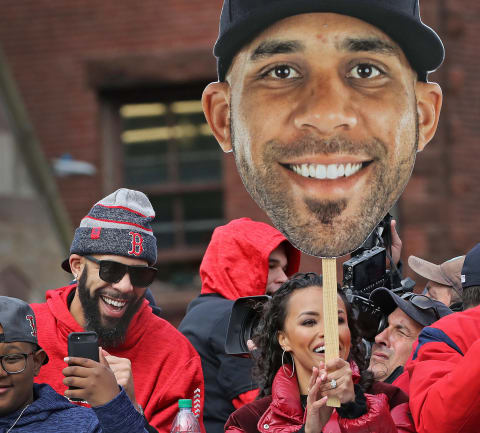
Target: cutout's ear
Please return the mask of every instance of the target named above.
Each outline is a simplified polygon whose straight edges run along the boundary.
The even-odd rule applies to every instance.
[[[277,335],[277,339],[281,348],[287,352],[291,350],[288,338],[284,331],[278,331]]]
[[[39,373],[44,361],[46,357],[46,353],[43,349],[39,349],[31,356],[33,356],[34,366],[34,376],[37,376]]]
[[[439,119],[442,103],[442,92],[440,86],[435,83],[427,83],[418,81],[416,84],[416,88],[417,108],[419,124],[419,136],[418,151],[422,151],[428,143],[433,137],[436,131]]]
[[[230,119],[230,85],[226,82],[215,82],[209,84],[205,89],[202,96],[202,104],[205,116],[210,127],[214,135],[224,152],[231,152],[233,148],[231,142]]]

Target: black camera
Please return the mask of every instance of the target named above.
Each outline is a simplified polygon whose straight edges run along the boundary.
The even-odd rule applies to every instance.
[[[385,319],[383,314],[373,303],[369,298],[372,291],[379,287],[385,287],[390,288],[390,282],[389,272],[386,268],[386,252],[385,248],[376,246],[371,249],[364,251],[360,254],[343,263],[343,282],[342,289],[351,305],[362,337],[368,340],[373,340],[376,334],[381,330],[385,323]]]
[[[263,306],[267,300],[271,298],[269,295],[262,295],[258,296],[254,296],[239,298],[235,301],[233,305],[228,327],[225,348],[226,353],[232,355],[246,355],[250,353],[247,346],[247,341],[252,338],[253,333],[259,322]]]
[[[391,249],[391,233],[390,229],[391,215],[387,214],[360,248],[352,253],[352,258],[343,263],[343,278],[342,289],[351,305],[362,337],[367,340],[373,341],[376,335],[383,330],[387,322],[385,315],[370,300],[370,295],[375,288],[383,287],[393,291],[397,294],[413,291],[415,282],[409,278],[401,281],[401,275],[395,264],[392,264],[392,256],[388,254],[392,269],[386,269],[387,249]]]

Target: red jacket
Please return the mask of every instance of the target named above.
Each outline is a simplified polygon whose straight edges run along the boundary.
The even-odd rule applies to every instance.
[[[118,347],[107,349],[111,355],[130,359],[132,366],[136,398],[138,403],[142,406],[149,423],[160,432],[168,433],[178,409],[178,399],[191,398],[201,422],[203,415],[203,403],[204,395],[203,378],[200,359],[197,353],[185,337],[166,321],[154,315],[146,300],[134,316],[129,326],[125,343]],[[62,369],[66,367],[63,358],[67,356],[67,337],[70,332],[80,332],[85,331],[71,315],[67,305],[67,297],[77,287],[73,285],[59,289],[47,291],[45,303],[32,305],[37,321],[39,345],[46,351],[49,357],[49,362],[41,368],[40,373],[34,380],[38,383],[47,383],[62,395],[67,388],[63,383]]]
[[[480,427],[480,306],[471,309],[446,316],[429,327],[424,328],[420,334],[417,348],[411,361],[407,363],[406,368],[410,375],[410,405],[415,424],[419,433],[479,433]]]
[[[275,377],[272,387],[272,395],[246,405],[233,413],[225,425],[225,432],[230,433],[289,433],[297,431],[304,425],[306,414],[301,404],[297,379],[295,374],[291,379],[287,377],[281,367]],[[373,387],[373,394],[366,394],[368,412],[364,415],[355,419],[340,418],[335,410],[323,430],[323,433],[362,433],[366,432],[375,433],[415,433],[408,409],[408,398],[402,391],[395,387],[381,382],[376,382]],[[354,381],[359,379],[358,370],[354,369]]]

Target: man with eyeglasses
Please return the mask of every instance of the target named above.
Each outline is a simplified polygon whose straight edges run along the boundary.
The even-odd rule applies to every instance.
[[[83,397],[90,396],[89,401],[92,405],[92,409],[75,405],[56,392],[47,384],[34,384],[34,378],[49,360],[47,354],[38,344],[36,323],[33,311],[29,305],[23,301],[15,298],[0,296],[0,431],[7,433],[12,431],[25,433],[50,432],[58,432],[97,433],[111,431],[118,433],[147,433],[144,427],[144,418],[136,411],[124,390],[118,387],[113,373],[104,358],[99,362],[91,361],[82,369],[81,386],[75,392]]]
[[[375,342],[372,348],[369,369],[374,375],[375,379],[396,385],[408,393],[408,377],[402,374],[406,363],[412,351],[413,346],[423,328],[430,325],[440,318],[453,312],[441,302],[419,295],[408,293],[400,296],[385,288],[378,288],[371,293],[370,299],[382,312],[387,318],[386,326],[375,338]]]
[[[472,306],[471,291],[480,292],[480,243],[466,254],[461,274],[464,304],[471,308],[447,317],[422,330],[412,361],[407,362],[406,369],[410,376],[410,406],[413,418],[419,433],[435,432],[440,433],[460,432],[465,433],[477,433],[480,429],[480,305]]]
[[[67,337],[69,333],[90,330],[96,332],[105,357],[115,374],[118,384],[124,387],[132,402],[139,412],[143,412],[150,425],[159,431],[168,432],[178,408],[177,403],[180,398],[189,398],[193,400],[195,414],[202,420],[203,402],[203,379],[200,358],[186,338],[166,321],[154,315],[145,298],[146,287],[152,283],[156,275],[157,244],[151,225],[155,213],[146,195],[138,191],[119,189],[94,205],[77,228],[71,245],[69,258],[62,263],[63,269],[73,273],[76,282],[69,286],[46,292],[46,303],[32,305],[39,323],[39,341],[49,354],[51,362],[38,376],[37,381],[49,383],[57,392],[63,394],[67,388],[63,383],[62,369],[66,366],[63,360],[67,353]]]

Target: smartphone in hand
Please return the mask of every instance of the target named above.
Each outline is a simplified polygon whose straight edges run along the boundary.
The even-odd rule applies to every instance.
[[[89,332],[74,332],[69,334],[68,339],[68,357],[79,357],[91,359],[99,363],[98,335],[95,332],[91,331]],[[81,399],[72,398],[69,400],[76,401],[81,401]],[[76,387],[69,387],[69,389],[76,389]]]
[[[91,331],[89,332],[73,332],[69,334],[68,339],[68,357],[81,357],[91,359],[99,363],[98,338],[96,332]]]

